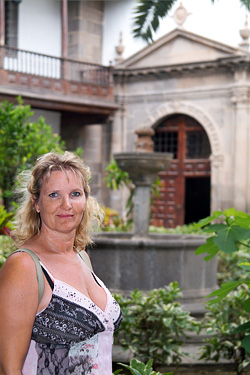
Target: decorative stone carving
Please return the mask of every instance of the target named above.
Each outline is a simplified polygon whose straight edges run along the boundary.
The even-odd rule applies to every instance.
[[[236,105],[239,104],[248,104],[249,102],[249,92],[247,88],[243,87],[234,91],[232,96],[231,98],[231,102]]]
[[[115,59],[116,62],[119,62],[123,60],[123,56],[122,55],[124,51],[125,47],[123,44],[123,39],[122,32],[120,32],[119,43],[120,44],[115,47],[115,48],[118,56]]]
[[[191,13],[188,13],[185,7],[183,5],[181,0],[179,7],[176,10],[173,16],[174,21],[176,22],[179,27],[183,27],[183,25],[185,22],[187,18]]]
[[[248,17],[246,16],[245,24],[245,28],[240,30],[240,34],[243,40],[243,42],[239,44],[242,48],[244,48],[248,50],[249,48],[249,42],[250,30],[248,26]]]
[[[210,158],[211,164],[213,169],[214,168],[221,168],[224,162],[224,156],[220,154],[215,154],[217,155],[211,155]]]
[[[135,130],[135,135],[136,133],[138,137],[136,143],[136,151],[139,152],[153,152],[154,150],[154,143],[152,139],[152,135],[153,136],[155,132],[154,131],[151,127],[147,127],[145,126]]]

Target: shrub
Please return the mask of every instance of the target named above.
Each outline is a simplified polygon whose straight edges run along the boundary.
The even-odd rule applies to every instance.
[[[201,347],[201,352],[200,359],[211,360],[217,362],[222,358],[230,360],[233,360],[235,368],[237,374],[241,374],[244,367],[246,367],[250,362],[250,356],[242,346],[241,341],[245,336],[245,332],[237,332],[236,329],[238,326],[247,322],[249,318],[249,313],[244,310],[244,302],[248,297],[248,287],[243,285],[239,289],[230,293],[224,300],[208,306],[208,312],[206,312],[203,321],[201,322],[206,334],[210,336],[204,340],[206,344]]]
[[[189,315],[189,312],[183,310],[180,304],[177,300],[182,294],[177,282],[173,282],[163,288],[151,290],[146,295],[140,291],[136,290],[131,293],[129,297],[124,297],[120,295],[115,296],[122,309],[124,319],[119,330],[116,334],[115,339],[115,343],[120,345],[125,349],[130,349],[136,358],[145,361],[152,359],[155,365],[161,364],[180,363],[185,354],[181,349],[185,339],[188,339],[187,331],[198,331],[199,327],[199,323]]]
[[[152,359],[150,360],[145,364],[135,359],[133,359],[130,361],[130,365],[125,365],[121,363],[118,364],[129,370],[130,374],[135,375],[162,375],[159,373],[161,372],[155,372],[152,367],[153,361]],[[122,369],[119,369],[114,372],[114,375],[121,374]],[[164,375],[172,375],[172,372],[170,372],[168,373],[161,374]]]

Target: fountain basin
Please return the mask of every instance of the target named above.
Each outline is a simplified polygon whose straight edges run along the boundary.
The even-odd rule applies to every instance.
[[[113,155],[119,167],[120,168],[125,171],[128,172],[131,179],[135,185],[143,185],[150,186],[155,180],[159,172],[164,171],[169,167],[172,160],[172,153],[164,153],[142,152],[138,151],[134,152],[118,153]]]
[[[205,243],[205,236],[193,235],[157,234],[149,234],[147,238],[134,238],[132,233],[99,233],[95,239],[95,245],[89,251],[95,272],[113,292],[118,292],[128,295],[132,290],[137,289],[145,291],[157,288],[163,287],[173,281],[178,281],[183,291],[183,303],[193,306],[189,310],[203,312],[204,308],[205,301],[202,297],[206,296],[217,287],[217,259],[215,258],[208,262],[205,262],[202,255],[195,255],[195,249]]]

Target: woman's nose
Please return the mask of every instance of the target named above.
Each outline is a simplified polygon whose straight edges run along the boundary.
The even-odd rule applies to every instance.
[[[72,207],[70,197],[66,196],[64,196],[62,200],[62,203],[63,207],[68,209]]]

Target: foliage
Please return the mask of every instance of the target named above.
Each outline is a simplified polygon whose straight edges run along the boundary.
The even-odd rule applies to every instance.
[[[105,179],[108,187],[112,190],[116,190],[120,188],[123,185],[127,186],[127,185],[131,183],[131,181],[127,172],[121,170],[118,166],[115,160],[113,160],[107,165],[106,169],[107,175]]]
[[[0,184],[6,208],[8,209],[8,201],[13,198],[13,192],[15,185],[15,178],[18,173],[25,169],[30,168],[39,156],[50,151],[62,152],[64,149],[64,144],[58,135],[52,133],[51,127],[45,123],[45,119],[41,117],[37,122],[31,122],[30,120],[33,113],[28,105],[23,106],[21,98],[18,98],[18,106],[11,102],[3,101],[0,105]]]
[[[249,272],[238,265],[245,261],[250,262],[250,253],[245,249],[240,249],[240,250],[231,254],[220,252],[218,254],[218,265],[217,280],[219,285],[231,281],[245,279],[249,278]]]
[[[107,174],[105,179],[108,187],[112,190],[116,190],[125,185],[130,191],[128,199],[126,203],[126,218],[125,228],[128,224],[129,230],[132,223],[132,217],[134,206],[133,198],[134,196],[135,188],[132,182],[129,177],[128,173],[121,170],[118,166],[115,160],[113,160],[107,165],[106,170]],[[159,190],[161,186],[161,182],[158,176],[155,181],[151,186],[150,190],[151,194],[151,203],[152,201],[152,197],[156,197],[159,196]]]
[[[214,257],[220,250],[231,255],[242,249],[242,245],[249,250],[250,244],[250,217],[248,214],[241,211],[237,211],[233,208],[223,211],[216,211],[210,216],[199,221],[196,225],[196,228],[207,227],[203,230],[211,236],[206,239],[206,244],[201,246],[196,250],[196,254],[208,253],[208,255],[203,259],[208,260]],[[220,289],[213,291],[208,297],[215,297],[208,302],[209,306],[219,303],[233,291],[238,289],[241,285],[245,284],[249,289],[250,283],[250,279],[244,277],[236,280],[232,280],[222,284]],[[243,348],[248,352],[250,352],[250,321],[238,327],[238,332],[242,332],[246,333],[242,343]],[[250,313],[250,297],[243,303],[243,308],[246,312]],[[244,260],[239,266],[248,271],[250,270],[250,263]],[[214,220],[220,223],[213,224]]]
[[[117,363],[130,371],[130,374],[135,375],[161,375],[160,372],[157,372],[153,371],[152,364],[153,364],[153,360],[151,359],[145,364],[142,362],[134,358],[130,361],[130,365],[126,365],[121,363]],[[120,374],[121,375],[121,369],[114,371],[114,375]],[[163,375],[170,375],[173,373],[171,372],[162,374]]]
[[[129,297],[124,297],[120,295],[115,296],[122,309],[124,318],[118,331],[115,336],[115,343],[119,344],[125,349],[130,349],[136,358],[145,361],[153,359],[155,365],[160,364],[168,364],[172,363],[179,364],[185,354],[181,349],[185,339],[188,339],[187,331],[198,331],[199,325],[194,318],[190,317],[189,312],[184,311],[177,300],[181,295],[181,291],[177,282],[173,282],[163,288],[151,290],[146,295],[140,291],[136,290],[131,293]]]
[[[166,233],[179,234],[187,234],[204,235],[204,234],[203,230],[199,228],[195,228],[193,224],[186,224],[188,225],[177,226],[174,228],[157,227],[153,226],[149,226],[149,232],[154,233],[158,233],[162,234]]]
[[[2,235],[0,237],[0,269],[4,263],[9,255],[16,249],[13,239],[10,236]]]
[[[0,234],[3,235],[9,235],[10,228],[11,229],[12,229],[12,225],[10,221],[13,216],[13,214],[6,211],[4,206],[0,205]]]
[[[170,0],[166,1],[156,0],[140,0],[137,5],[135,11],[133,34],[135,38],[139,37],[148,43],[153,41],[153,32],[157,31],[159,27],[159,22],[160,18],[164,18],[172,8],[174,4],[175,4],[177,0]]]
[[[242,346],[240,341],[245,338],[245,333],[235,331],[238,325],[246,323],[249,317],[249,313],[243,309],[244,302],[248,297],[248,288],[243,285],[238,290],[231,293],[224,299],[208,307],[208,313],[207,311],[201,324],[208,336],[205,340],[206,344],[201,347],[201,354],[199,359],[211,360],[217,362],[223,358],[229,360],[233,360],[237,374],[241,374],[243,369],[250,363],[250,356]]]
[[[159,20],[167,16],[169,12],[173,7],[177,0],[169,0],[165,1],[159,0],[138,0],[136,7],[134,11],[135,16],[134,19],[134,23],[133,34],[135,38],[141,38],[148,43],[153,42],[153,32],[157,31],[159,27]],[[241,5],[245,7],[248,12],[250,11],[250,0],[240,0]],[[210,0],[213,4],[214,0]]]
[[[113,160],[107,165],[106,170],[107,174],[105,179],[107,184],[107,187],[111,189],[112,190],[116,190],[123,186],[126,186],[129,190],[129,197],[126,203],[126,212],[127,222],[128,220],[130,224],[131,222],[131,215],[133,211],[134,206],[133,201],[134,191],[134,186],[131,181],[127,172],[121,170],[118,166],[115,160]]]
[[[102,207],[104,214],[104,219],[101,226],[101,230],[104,231],[112,231],[127,232],[132,230],[132,224],[129,222],[125,222],[123,218],[119,216],[118,212],[117,211],[113,209],[108,207],[102,206]]]

